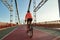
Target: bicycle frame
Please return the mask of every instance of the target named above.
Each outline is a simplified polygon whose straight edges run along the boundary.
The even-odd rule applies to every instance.
[[[30,20],[27,24],[29,28],[27,31],[27,33],[31,34],[29,35],[28,35],[31,39],[33,35],[33,26],[32,28]]]

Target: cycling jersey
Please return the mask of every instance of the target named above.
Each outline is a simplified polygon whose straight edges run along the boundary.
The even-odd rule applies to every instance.
[[[28,12],[25,17],[25,20],[29,20],[27,19],[32,18],[32,16],[30,12]]]

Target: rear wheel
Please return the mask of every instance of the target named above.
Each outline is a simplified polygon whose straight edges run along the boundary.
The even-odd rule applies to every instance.
[[[33,28],[31,26],[28,32],[28,35],[31,39],[33,35]]]
[[[31,39],[33,35],[32,31],[29,31],[28,34],[28,35]]]
[[[28,28],[27,33],[30,38],[32,38],[33,34],[33,27],[31,25],[31,21],[28,20],[27,23],[28,27],[26,28]]]

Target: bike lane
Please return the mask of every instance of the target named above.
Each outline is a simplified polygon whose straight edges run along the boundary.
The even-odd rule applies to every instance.
[[[3,39],[4,40],[52,40],[56,39],[56,36],[53,36],[47,33],[37,30],[34,29],[33,32],[33,37],[30,39],[27,34],[26,31],[26,26],[23,26],[19,27],[10,34]]]

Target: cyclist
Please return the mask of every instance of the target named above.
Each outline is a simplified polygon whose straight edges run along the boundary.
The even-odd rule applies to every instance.
[[[30,25],[31,25],[33,18],[32,20],[32,16],[30,12],[31,11],[27,11],[27,13],[25,17],[25,22],[27,22],[27,34],[30,30],[32,33],[33,34],[33,30],[32,29]],[[32,35],[30,36],[31,38],[32,36]],[[30,29],[30,28],[31,28],[31,29]]]

